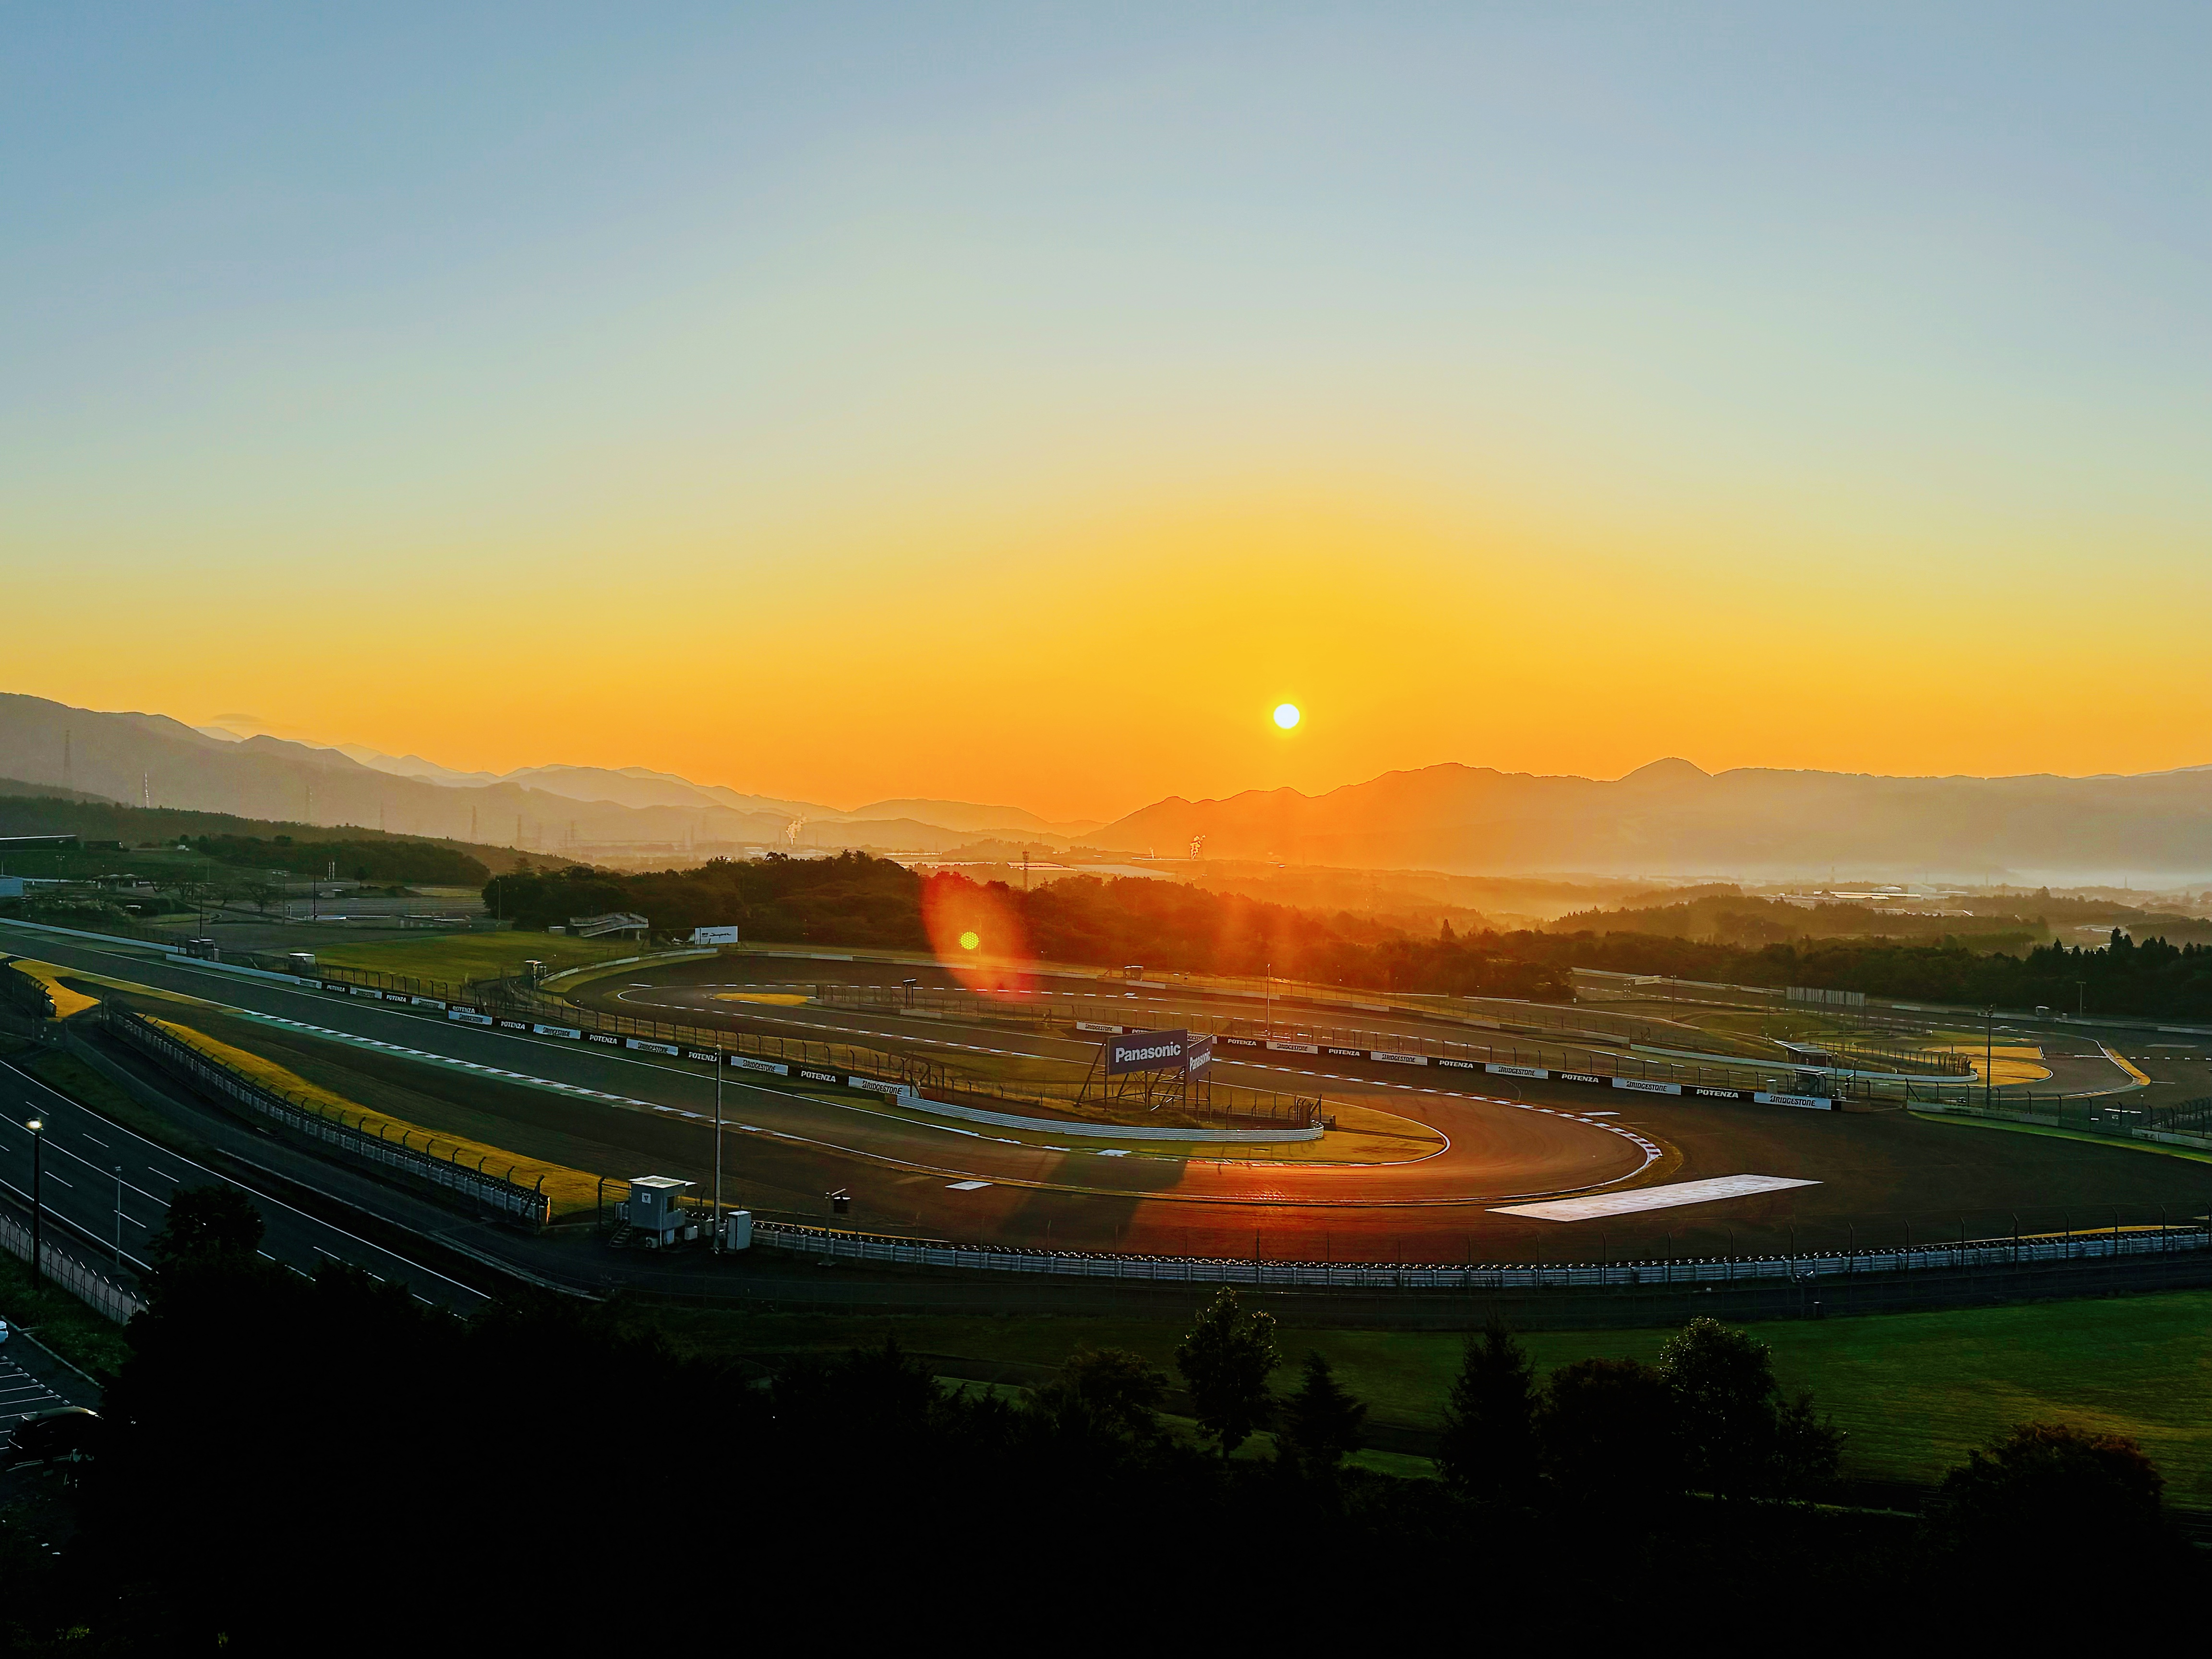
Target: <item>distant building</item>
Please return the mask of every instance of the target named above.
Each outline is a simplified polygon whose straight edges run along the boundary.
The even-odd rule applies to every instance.
[[[46,851],[76,849],[80,844],[79,836],[74,833],[68,834],[0,836],[0,852],[16,851]]]

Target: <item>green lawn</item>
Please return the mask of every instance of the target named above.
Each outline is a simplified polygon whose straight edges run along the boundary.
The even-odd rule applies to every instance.
[[[46,1284],[33,1291],[27,1264],[7,1251],[0,1251],[0,1316],[12,1326],[32,1334],[46,1346],[91,1376],[118,1368],[128,1354],[123,1327],[112,1322],[76,1298]]]
[[[318,944],[315,954],[319,963],[446,981],[456,987],[466,980],[514,973],[526,958],[545,961],[554,970],[639,954],[635,942],[587,940],[538,933],[499,932],[483,933],[427,935],[414,939],[356,944]]]
[[[2136,1437],[2166,1474],[2172,1502],[2212,1510],[2212,1292],[2188,1291],[2099,1300],[1761,1324],[1755,1333],[1771,1346],[1784,1388],[1808,1390],[1848,1433],[1844,1468],[1850,1475],[1929,1482],[2014,1422],[2054,1418]],[[683,1341],[753,1353],[840,1348],[894,1336],[913,1352],[1056,1364],[1078,1345],[1131,1347],[1167,1369],[1183,1327],[1174,1323],[1076,1317],[857,1316],[745,1314],[672,1310],[655,1316]],[[1317,1348],[1382,1422],[1435,1425],[1464,1340],[1456,1333],[1285,1329],[1279,1344],[1291,1362]],[[1523,1341],[1540,1369],[1593,1355],[1656,1358],[1668,1329],[1531,1333]]]

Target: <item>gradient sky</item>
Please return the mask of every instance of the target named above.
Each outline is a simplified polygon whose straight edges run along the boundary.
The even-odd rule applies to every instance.
[[[1113,816],[1163,794],[1334,785],[1439,760],[1611,776],[1654,757],[1893,772],[2126,771],[2212,762],[2212,354],[2207,337],[2212,9],[2195,5],[1480,4],[9,6],[0,36],[0,689],[358,741],[465,767],[629,763],[840,805],[906,793],[1018,801],[1053,815]],[[1309,714],[1288,736],[1267,715],[1287,698]]]

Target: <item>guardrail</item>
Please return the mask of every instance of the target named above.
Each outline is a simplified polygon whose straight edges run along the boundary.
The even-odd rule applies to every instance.
[[[1431,1036],[1318,1026],[1279,1017],[1274,1020],[1178,1009],[1175,1021],[1216,1037],[1218,1049],[1262,1048],[1285,1054],[1481,1072],[1533,1079],[1553,1079],[1645,1091],[1723,1099],[1800,1102],[1817,1097],[1826,1107],[1831,1098],[1799,1094],[1790,1086],[1814,1068],[1731,1060],[1724,1066],[1688,1065],[1538,1042],[1471,1042]],[[1094,1010],[1082,1007],[1088,994],[1043,991],[900,990],[818,983],[811,992],[825,1006],[865,1012],[1039,1026],[1081,1038],[1133,1029],[1103,1016],[1121,1010],[1118,999],[1103,998]]]
[[[474,1018],[483,1023],[614,1046],[642,1047],[671,1055],[714,1063],[719,1054],[735,1066],[875,1091],[904,1086],[954,1104],[988,1110],[1000,1104],[1066,1111],[1071,1097],[955,1072],[939,1058],[864,1045],[767,1036],[724,1027],[704,1027],[597,1011],[504,981],[496,988],[475,981],[477,1006],[448,1018]],[[1326,1103],[1319,1097],[1213,1084],[1208,1100],[1185,1108],[1188,1115],[1231,1128],[1244,1125],[1303,1129],[1314,1127]],[[1083,1133],[1084,1119],[1070,1118],[1061,1126],[1070,1133]],[[407,1000],[397,992],[377,994]]]
[[[132,1291],[83,1264],[49,1238],[40,1240],[39,1268],[44,1277],[116,1322],[125,1323],[146,1305]],[[31,1258],[31,1229],[9,1214],[0,1214],[0,1247],[27,1263]]]
[[[1362,1289],[1494,1290],[1814,1280],[1846,1275],[1899,1273],[2201,1252],[2212,1247],[2212,1236],[2203,1227],[2076,1236],[2062,1240],[1984,1239],[1921,1247],[1754,1258],[1707,1258],[1576,1264],[1333,1263],[1046,1251],[897,1237],[755,1220],[755,1243],[839,1259],[884,1264],[1168,1282]]]
[[[440,1160],[406,1144],[407,1131],[399,1145],[331,1119],[310,1105],[291,1100],[232,1070],[166,1033],[140,1015],[103,1003],[100,1018],[105,1030],[177,1076],[237,1103],[357,1163],[401,1172],[450,1192],[489,1212],[543,1227],[550,1220],[550,1199],[541,1192],[543,1176],[533,1188],[450,1160]]]

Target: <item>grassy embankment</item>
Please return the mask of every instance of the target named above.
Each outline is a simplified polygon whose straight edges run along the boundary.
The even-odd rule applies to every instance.
[[[544,961],[555,971],[641,953],[635,942],[590,940],[533,933],[500,932],[482,933],[428,935],[415,939],[356,944],[316,942],[317,963],[446,981],[456,988],[467,980],[515,974],[526,958]]]
[[[431,1157],[501,1175],[524,1185],[535,1185],[543,1178],[542,1190],[551,1199],[554,1216],[595,1209],[598,1199],[599,1178],[578,1170],[521,1155],[477,1139],[433,1132],[418,1124],[378,1111],[252,1051],[222,1041],[181,1023],[163,1018],[155,1022],[172,1035],[214,1060],[317,1113],[372,1135],[401,1140]]]
[[[2130,1297],[1761,1324],[1753,1330],[1773,1348],[1778,1374],[1788,1390],[1808,1389],[1847,1433],[1844,1472],[1854,1476],[1929,1483],[2014,1422],[2056,1419],[2136,1437],[2167,1477],[2169,1502],[2212,1510],[2212,1291],[2183,1291]],[[684,1343],[756,1354],[836,1349],[895,1336],[910,1352],[1056,1366],[1078,1345],[1129,1347],[1170,1370],[1182,1324],[1081,1317],[836,1316],[672,1310],[653,1316]],[[1322,1352],[1379,1421],[1435,1427],[1464,1341],[1456,1333],[1284,1329],[1279,1345],[1293,1365],[1309,1349]],[[1541,1370],[1591,1355],[1656,1359],[1668,1329],[1531,1333],[1522,1339]]]

